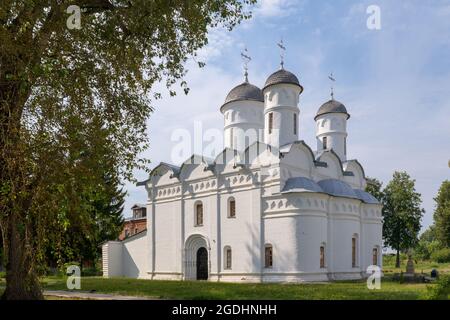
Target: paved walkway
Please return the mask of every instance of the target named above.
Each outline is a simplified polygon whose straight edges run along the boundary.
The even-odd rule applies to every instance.
[[[79,299],[102,300],[159,300],[159,298],[153,297],[132,296],[118,295],[109,294],[95,293],[83,291],[74,291],[52,290],[44,290],[44,296],[55,297],[70,299]]]
[[[156,297],[132,296],[120,295],[97,293],[85,291],[76,291],[54,290],[43,290],[43,296],[54,297],[69,299],[75,299],[98,300],[161,300],[160,298]],[[0,289],[5,289],[5,286],[0,285]]]

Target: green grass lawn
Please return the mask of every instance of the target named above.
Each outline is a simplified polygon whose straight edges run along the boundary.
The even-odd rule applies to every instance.
[[[130,279],[122,278],[104,279],[100,277],[87,277],[81,279],[81,291],[96,290],[96,293],[110,293],[123,295],[146,296],[156,297],[164,299],[261,299],[312,299],[316,300],[325,299],[337,300],[348,299],[424,299],[427,293],[426,284],[401,284],[388,279],[383,279],[381,290],[368,290],[365,281],[345,281],[317,284],[244,284],[189,281],[163,281]],[[61,278],[45,278],[44,283],[45,289],[58,290],[67,290],[65,280]]]
[[[428,294],[427,288],[435,285],[421,284],[400,283],[392,280],[392,275],[405,269],[406,260],[402,260],[402,265],[400,269],[395,268],[393,259],[383,261],[385,276],[382,281],[380,290],[368,290],[365,281],[340,281],[327,283],[297,284],[261,284],[223,283],[188,281],[166,281],[142,280],[122,278],[104,279],[100,277],[81,277],[81,291],[88,291],[94,290],[98,293],[105,293],[125,295],[148,296],[166,299],[285,299],[313,299],[317,300],[324,299],[338,300],[345,299],[425,299]],[[441,274],[450,274],[450,264],[443,264],[419,261],[416,265],[416,273],[429,273],[434,268],[438,269]],[[42,280],[44,289],[53,290],[67,290],[65,277],[47,277]],[[5,284],[4,279],[0,279],[0,295]]]

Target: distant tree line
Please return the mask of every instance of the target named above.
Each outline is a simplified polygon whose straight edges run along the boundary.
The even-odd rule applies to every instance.
[[[383,217],[383,240],[385,246],[390,247],[396,251],[396,267],[400,267],[400,253],[413,249],[416,257],[420,259],[427,260],[431,259],[438,262],[450,262],[450,181],[447,180],[443,182],[435,199],[436,207],[434,214],[434,223],[419,237],[421,226],[421,221],[424,211],[421,207],[421,195],[415,190],[415,180],[410,177],[406,172],[394,172],[392,179],[384,188],[379,180],[372,178],[367,179],[366,191],[370,193],[382,203],[383,207],[382,211]]]

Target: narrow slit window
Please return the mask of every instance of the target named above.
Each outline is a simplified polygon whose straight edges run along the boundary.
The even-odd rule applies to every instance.
[[[236,216],[236,203],[234,199],[230,199],[229,202],[229,217],[231,218],[235,218]]]
[[[325,248],[326,247],[322,246],[320,248],[320,268],[325,268]]]
[[[203,205],[200,203],[199,202],[196,206],[196,218],[195,225],[198,226],[202,226],[203,224]]]
[[[323,137],[323,149],[327,149],[327,137]]]
[[[232,252],[231,248],[226,248],[225,252],[226,254],[226,261],[225,268],[227,269],[231,269],[232,267]]]
[[[295,136],[297,133],[297,114],[294,114],[293,123],[293,127],[294,125],[293,130]]]
[[[352,239],[352,267],[356,267],[356,239],[354,236]]]
[[[273,265],[273,249],[271,245],[267,245],[265,248],[265,267],[267,268],[271,268]]]
[[[378,250],[377,248],[373,248],[373,257],[372,257],[373,259],[372,264],[374,265],[378,265]]]
[[[273,133],[272,132],[273,126],[273,113],[271,113],[273,112],[269,113],[269,120],[268,118],[269,124],[268,123],[269,130],[269,134]]]

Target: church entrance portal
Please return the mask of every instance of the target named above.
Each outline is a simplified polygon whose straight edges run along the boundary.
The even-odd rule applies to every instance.
[[[184,260],[184,280],[208,280],[209,276],[210,262],[209,242],[203,235],[195,234],[190,236],[189,236],[185,243]]]
[[[198,249],[197,254],[196,268],[197,270],[197,280],[207,280],[208,278],[208,254],[206,248],[202,247]]]

